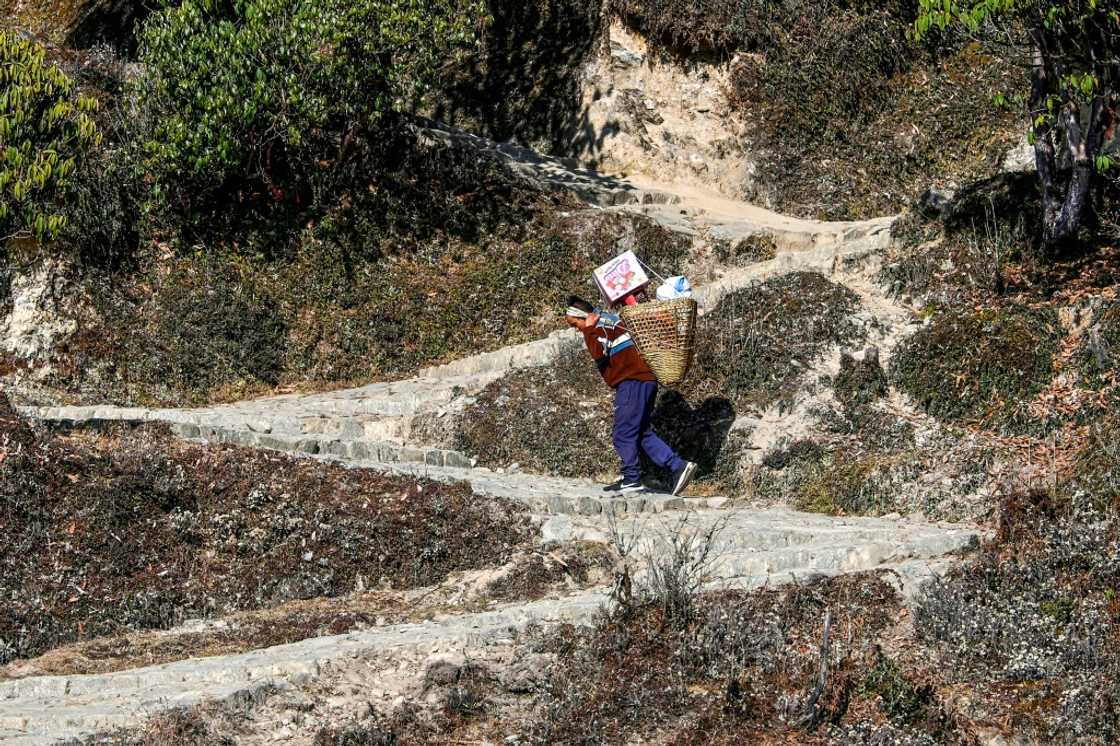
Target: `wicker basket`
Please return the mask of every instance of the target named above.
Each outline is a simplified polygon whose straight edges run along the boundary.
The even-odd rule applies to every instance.
[[[672,300],[647,302],[625,307],[619,312],[624,324],[640,353],[660,382],[665,386],[674,387],[680,384],[686,376],[692,361],[694,350],[697,309],[697,302],[690,298],[680,298]]]

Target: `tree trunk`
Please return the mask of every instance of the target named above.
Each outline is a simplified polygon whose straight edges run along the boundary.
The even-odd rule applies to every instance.
[[[1096,173],[1095,161],[1100,149],[1100,143],[1103,132],[1103,97],[1096,96],[1089,108],[1089,120],[1083,129],[1081,122],[1081,113],[1076,103],[1069,104],[1063,111],[1063,121],[1067,143],[1072,161],[1072,172],[1061,209],[1053,226],[1050,241],[1059,242],[1074,238],[1092,209],[1091,189]]]
[[[1055,129],[1049,121],[1035,129],[1035,156],[1043,203],[1043,243],[1050,248],[1076,237],[1087,216],[1092,213],[1092,187],[1096,174],[1095,161],[1100,148],[1105,122],[1103,97],[1095,96],[1090,106],[1088,122],[1082,124],[1082,111],[1077,101],[1067,101],[1061,112],[1062,136],[1071,157],[1071,171],[1063,184],[1054,183],[1059,177],[1056,165]],[[1029,107],[1032,119],[1048,112],[1047,101],[1055,72],[1048,56],[1042,31],[1033,32],[1034,46],[1032,57],[1032,83]]]
[[[1049,243],[1049,230],[1057,221],[1060,203],[1055,191],[1054,181],[1056,168],[1053,126],[1048,122],[1036,127],[1034,123],[1035,119],[1047,111],[1046,103],[1049,87],[1050,71],[1044,49],[1044,44],[1041,32],[1037,31],[1033,34],[1034,44],[1032,55],[1031,89],[1029,101],[1029,113],[1034,136],[1034,146],[1037,172],[1041,188],[1043,208],[1043,241]]]

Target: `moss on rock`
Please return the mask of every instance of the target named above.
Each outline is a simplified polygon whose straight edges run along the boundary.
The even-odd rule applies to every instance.
[[[777,253],[777,245],[771,235],[764,233],[758,233],[733,243],[729,241],[716,241],[713,247],[715,255],[721,263],[726,265],[741,266],[767,261],[774,259]]]
[[[945,310],[902,343],[896,351],[891,368],[891,377],[895,385],[910,396],[925,411],[943,421],[978,424],[994,429],[1020,433],[1043,426],[1027,414],[1025,405],[1053,379],[1053,361],[1061,338],[1057,314],[1051,309],[1031,309],[1020,305],[972,311]]]

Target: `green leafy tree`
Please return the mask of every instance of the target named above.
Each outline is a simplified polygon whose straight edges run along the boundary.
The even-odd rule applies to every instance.
[[[994,29],[1000,38],[1021,42],[1029,52],[1030,74],[1029,112],[1031,119],[1028,137],[1034,148],[1043,201],[1043,242],[1049,246],[1075,238],[1093,211],[1094,185],[1118,163],[1108,144],[1114,137],[1120,103],[1120,9],[1115,0],[919,0],[920,11],[913,28],[918,39],[937,29],[962,28],[970,33]]]
[[[0,235],[6,244],[18,239],[32,239],[40,245],[56,238],[67,224],[60,205],[68,192],[77,160],[86,149],[99,143],[101,137],[91,116],[97,105],[96,99],[76,93],[73,81],[60,69],[46,62],[44,48],[36,43],[0,30]]]
[[[430,85],[449,56],[469,43],[482,12],[480,0],[184,0],[153,15],[141,33],[139,55],[146,68],[137,90],[140,109],[150,124],[144,140],[144,166],[154,186],[153,198],[196,218],[233,203],[257,200],[294,202],[307,207],[324,180],[367,157],[395,113],[407,107]]]

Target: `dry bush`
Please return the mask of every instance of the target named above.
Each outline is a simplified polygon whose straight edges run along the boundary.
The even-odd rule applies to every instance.
[[[833,609],[834,627],[845,634],[834,636],[829,652],[832,663],[824,697],[820,699],[825,722],[847,723],[853,718],[851,699],[842,697],[874,662],[873,642],[897,609],[898,600],[893,591],[874,575],[862,574],[746,593],[703,594],[693,598],[690,624],[674,625],[656,600],[633,608],[628,613],[608,615],[591,631],[566,630],[548,643],[560,660],[522,740],[534,744],[619,743],[666,736],[672,744],[728,744],[750,742],[825,743],[829,726],[810,732],[781,720],[779,702],[783,697],[800,697],[816,685],[820,667],[819,648],[826,609]]]
[[[730,518],[725,516],[705,526],[691,524],[695,517],[686,513],[672,526],[652,538],[654,546],[645,556],[645,567],[640,588],[650,602],[659,608],[663,619],[669,624],[680,628],[688,626],[694,619],[694,600],[710,578],[711,573],[720,558],[717,548],[717,537],[728,525]]]
[[[977,423],[993,429],[1012,432],[1037,431],[1047,426],[1029,415],[1027,405],[1053,378],[1053,360],[1058,348],[1060,329],[1057,313],[1051,308],[1035,309],[1017,304],[970,311],[946,310],[936,315],[931,322],[902,342],[892,359],[891,374],[894,383],[928,413],[944,421]]]
[[[1039,493],[1014,494],[1003,503],[999,541],[986,546],[978,558],[953,569],[945,578],[929,583],[915,607],[915,625],[920,641],[937,649],[947,665],[943,674],[949,683],[965,682],[986,703],[982,714],[993,719],[1011,717],[1016,729],[1051,743],[1106,744],[1120,738],[1120,700],[1112,683],[1120,673],[1116,634],[1120,627],[1120,605],[1115,598],[1120,584],[1120,537],[1115,510],[1078,489],[1071,495]]]
[[[168,627],[189,618],[271,606],[287,600],[346,594],[363,585],[421,586],[441,581],[450,571],[503,564],[531,538],[531,529],[511,502],[477,499],[466,486],[394,477],[272,453],[188,444],[169,438],[160,428],[115,429],[99,434],[32,436],[7,409],[5,458],[0,463],[0,523],[11,538],[0,547],[0,593],[9,600],[8,612],[0,620],[1,660],[34,655],[61,643],[138,629]]]
[[[702,341],[685,392],[692,399],[717,395],[729,398],[738,410],[748,406],[764,406],[793,396],[803,371],[826,351],[837,346],[849,346],[863,340],[864,330],[850,318],[859,308],[859,298],[851,291],[814,272],[794,272],[739,290],[724,297],[716,308],[701,319],[698,335]]]

